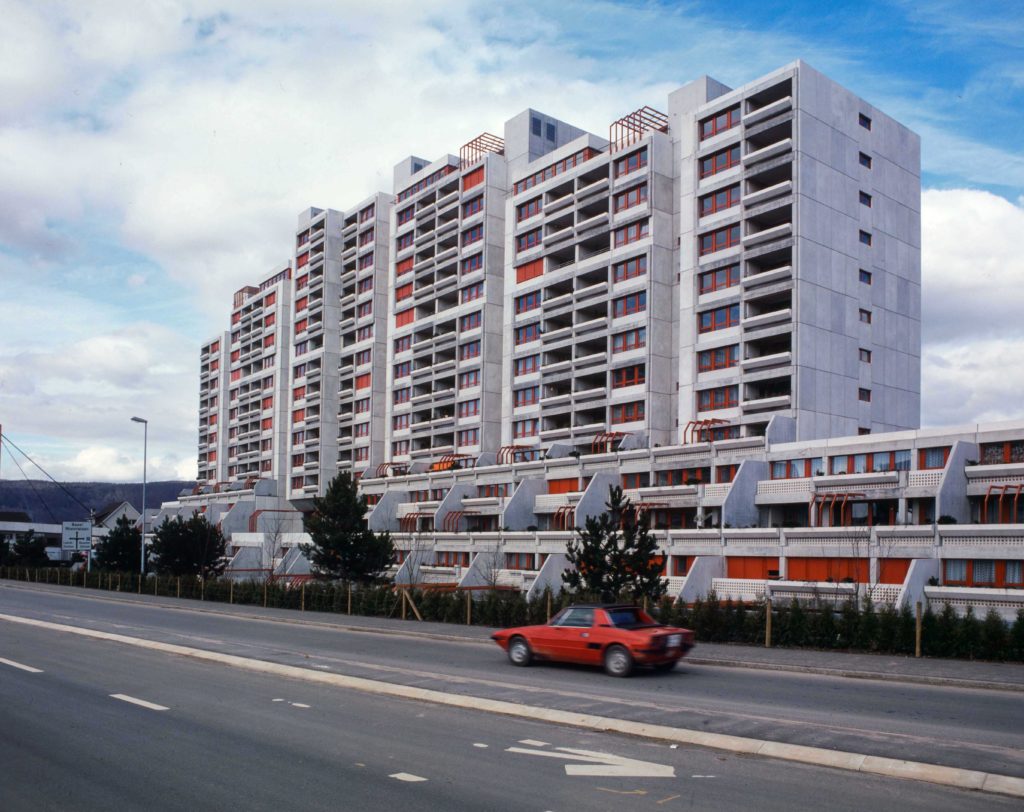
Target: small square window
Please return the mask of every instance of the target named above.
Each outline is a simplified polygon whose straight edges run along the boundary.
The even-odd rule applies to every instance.
[[[872,285],[872,273],[862,269],[859,269],[859,282],[868,285]]]
[[[871,402],[871,390],[866,388],[858,388],[858,397],[860,401],[865,402]]]
[[[867,363],[871,363],[872,353],[869,349],[859,348],[859,361]]]
[[[862,191],[859,194],[859,200],[860,204],[870,208],[872,205],[872,195]]]
[[[554,141],[556,136],[556,129],[554,123],[547,123],[546,126],[546,139],[549,141]]]
[[[862,112],[859,116],[859,125],[864,128],[870,131],[872,127],[872,119],[864,114]]]
[[[542,130],[542,123],[540,119],[536,117],[531,117],[531,130],[533,135],[537,136],[541,136]]]
[[[872,157],[865,153],[861,152],[859,154],[859,162],[861,166],[871,169],[872,165]]]
[[[871,428],[859,427],[858,430],[858,435],[863,436],[871,434]]]
[[[860,322],[868,324],[872,324],[872,314],[870,310],[860,309],[859,312],[859,318]]]
[[[859,239],[860,243],[871,247],[873,238],[871,233],[863,230],[859,231]]]

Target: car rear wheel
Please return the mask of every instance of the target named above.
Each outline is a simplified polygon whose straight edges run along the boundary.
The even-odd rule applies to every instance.
[[[529,645],[523,637],[515,637],[510,641],[508,649],[508,656],[510,660],[514,665],[522,667],[528,666],[531,664],[533,656]]]
[[[633,666],[633,658],[629,651],[624,647],[620,645],[612,645],[605,652],[603,660],[605,672],[612,676],[619,677],[627,677],[632,672]]]

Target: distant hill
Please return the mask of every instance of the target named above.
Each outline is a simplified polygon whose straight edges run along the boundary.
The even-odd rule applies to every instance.
[[[87,518],[82,506],[55,484],[48,481],[0,480],[0,511],[23,511],[29,514],[33,521],[40,523],[57,523]],[[129,501],[137,510],[142,504],[142,483],[115,483],[87,482],[82,483],[61,483],[65,488],[86,506],[98,512],[113,502]],[[183,489],[194,487],[195,483],[187,481],[160,481],[146,483],[146,502],[148,508],[158,508],[162,502],[174,500]]]

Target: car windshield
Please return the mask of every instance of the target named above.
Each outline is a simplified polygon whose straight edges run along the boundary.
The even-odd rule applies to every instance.
[[[641,610],[633,607],[624,607],[622,608],[608,609],[606,612],[611,623],[614,627],[629,628],[637,628],[653,626],[658,624]]]

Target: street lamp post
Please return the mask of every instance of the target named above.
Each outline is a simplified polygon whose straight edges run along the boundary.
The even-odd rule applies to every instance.
[[[146,525],[146,491],[147,469],[148,431],[148,420],[136,416],[132,416],[130,421],[143,424],[144,428],[144,454],[143,477],[142,504],[142,526],[140,560],[140,576],[145,574],[145,547]]]

